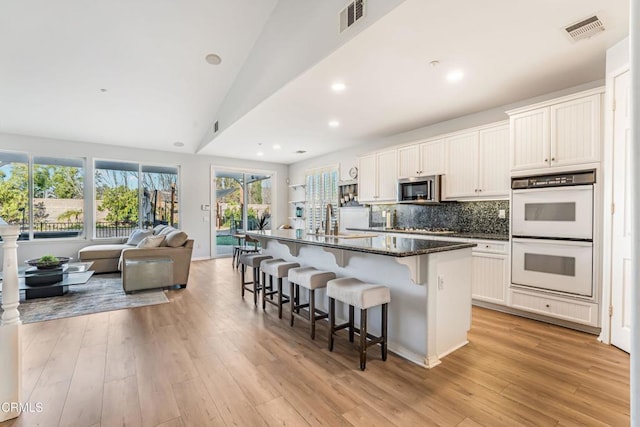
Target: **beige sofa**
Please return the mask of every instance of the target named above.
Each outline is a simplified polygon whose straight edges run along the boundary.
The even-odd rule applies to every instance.
[[[121,270],[126,269],[126,259],[145,258],[170,257],[173,262],[173,284],[186,287],[188,279],[194,241],[188,238],[181,246],[175,247],[166,246],[147,248],[139,248],[134,245],[125,242],[116,244],[105,244],[88,246],[79,250],[78,259],[83,262],[94,262],[91,269],[98,273],[118,272],[123,271],[123,282],[126,278],[126,271]],[[157,226],[154,230],[154,235],[159,235],[163,229]],[[166,227],[163,234],[168,235],[170,231],[175,231],[170,227]],[[132,285],[128,284],[128,290],[135,290]]]

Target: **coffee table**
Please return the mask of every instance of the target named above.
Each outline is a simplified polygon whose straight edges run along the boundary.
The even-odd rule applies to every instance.
[[[41,285],[26,285],[26,277],[36,277],[45,278],[61,273],[49,270],[42,270],[34,271],[29,267],[21,267],[18,269],[19,285],[19,290],[25,291],[25,300],[40,298],[59,296],[66,294],[69,286],[84,284],[92,277],[94,271],[90,270],[93,262],[77,262],[65,264],[62,273],[61,280],[53,283]],[[0,280],[3,274],[0,271]]]

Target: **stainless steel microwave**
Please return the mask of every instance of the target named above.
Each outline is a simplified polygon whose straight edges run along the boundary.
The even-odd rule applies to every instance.
[[[434,175],[430,176],[402,179],[398,180],[397,202],[401,203],[440,203],[440,184],[441,180],[439,175]]]

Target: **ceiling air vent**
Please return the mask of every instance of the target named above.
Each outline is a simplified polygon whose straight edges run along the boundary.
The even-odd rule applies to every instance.
[[[571,25],[564,29],[573,41],[578,41],[587,38],[589,38],[605,30],[605,28],[602,22],[596,15],[593,16]]]
[[[350,2],[340,13],[340,32],[342,32],[353,25],[354,23],[365,16],[365,0],[356,0]]]

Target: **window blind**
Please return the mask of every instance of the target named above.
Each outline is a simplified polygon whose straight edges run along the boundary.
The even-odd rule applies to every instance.
[[[327,204],[331,204],[334,213],[331,225],[332,228],[338,217],[338,165],[314,169],[306,171],[307,195],[307,230],[314,231],[318,229],[322,230],[326,216],[326,208]]]

